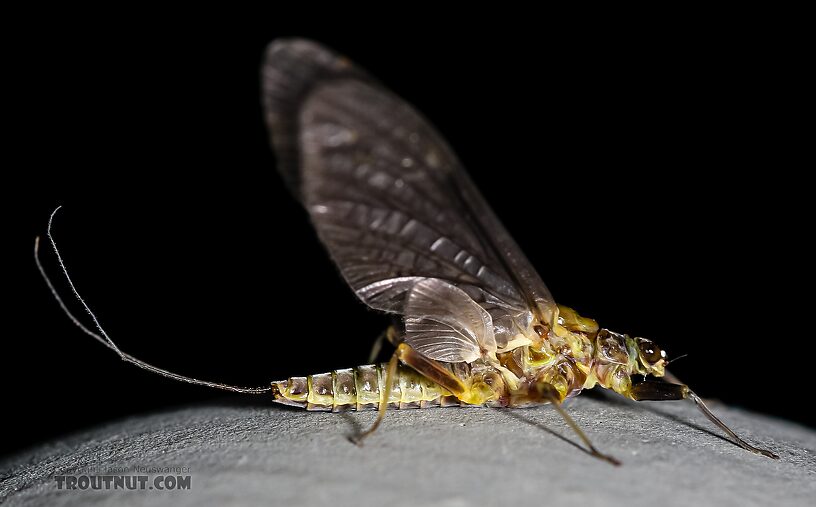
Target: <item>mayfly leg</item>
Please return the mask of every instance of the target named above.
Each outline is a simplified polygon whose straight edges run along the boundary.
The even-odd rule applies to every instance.
[[[729,435],[737,445],[749,451],[774,459],[779,459],[778,455],[770,451],[753,446],[741,438],[723,422],[711,412],[702,399],[685,385],[650,381],[645,381],[632,388],[631,397],[637,401],[667,401],[685,399],[691,399],[704,415],[713,423]]]
[[[358,445],[362,445],[363,440],[373,433],[379,426],[384,418],[388,404],[388,397],[396,377],[398,363],[401,362],[433,382],[446,389],[459,399],[466,392],[466,388],[458,378],[434,360],[425,357],[415,351],[405,343],[400,343],[388,363],[384,385],[380,387],[381,397],[377,418],[369,429],[351,438],[352,442]],[[390,326],[389,331],[394,328]]]
[[[396,347],[398,344],[396,328],[392,325],[391,325],[377,337],[372,345],[368,360],[368,363],[374,363],[381,351],[383,343],[386,339]]]
[[[388,407],[388,402],[389,396],[392,391],[394,380],[396,376],[397,368],[399,360],[399,349],[394,353],[389,361],[386,372],[384,385],[380,387],[380,393],[381,399],[379,404],[377,417],[371,427],[358,435],[353,436],[349,439],[358,446],[362,446],[364,439],[370,435],[378,428],[385,416],[386,411]]]
[[[378,336],[373,343],[369,355],[367,363],[373,363],[379,355],[384,341],[388,332],[388,328],[378,335]]]
[[[549,400],[559,414],[586,446],[590,454],[595,457],[616,466],[622,465],[620,461],[613,457],[602,453],[594,446],[589,438],[575,421],[563,408],[561,399],[556,389],[549,384],[540,383],[536,386],[539,393],[544,399]]]

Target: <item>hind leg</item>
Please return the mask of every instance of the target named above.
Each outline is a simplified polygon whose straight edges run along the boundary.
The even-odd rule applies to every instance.
[[[471,390],[457,377],[448,369],[444,367],[442,363],[428,358],[418,353],[405,343],[400,343],[391,358],[386,369],[385,381],[381,389],[381,399],[376,420],[369,429],[352,438],[353,442],[359,445],[378,428],[384,418],[388,405],[388,396],[392,389],[393,384],[397,381],[397,368],[399,361],[410,367],[429,380],[435,383],[466,403],[480,404],[484,402],[481,391]]]

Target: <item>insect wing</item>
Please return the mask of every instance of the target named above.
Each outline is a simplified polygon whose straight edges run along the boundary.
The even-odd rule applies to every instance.
[[[459,288],[437,278],[429,278],[416,283],[408,294],[405,309],[405,341],[418,352],[430,358],[447,362],[472,362],[486,352],[495,352],[497,348],[491,315]]]
[[[404,315],[409,328],[406,339],[430,357],[465,360],[474,356],[474,347],[501,348],[518,333],[529,329],[535,311],[542,320],[551,323],[557,311],[548,290],[490,209],[441,137],[415,110],[347,61],[314,43],[302,40],[283,40],[271,44],[263,72],[264,104],[278,164],[289,186],[308,211],[319,236],[344,277],[360,299],[373,308]],[[429,299],[446,294],[452,297],[433,315],[427,315]],[[485,315],[493,325],[492,338],[485,330]],[[449,346],[431,347],[434,339]],[[473,302],[485,312],[483,316],[472,307]]]

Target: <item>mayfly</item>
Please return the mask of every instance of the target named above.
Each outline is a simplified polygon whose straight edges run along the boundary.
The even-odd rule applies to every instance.
[[[39,268],[64,311],[79,327],[135,365],[177,380],[241,393],[270,394],[274,401],[315,411],[378,410],[374,425],[355,438],[360,443],[379,426],[388,408],[416,408],[478,405],[513,408],[552,404],[595,457],[617,464],[617,460],[600,452],[561,406],[564,400],[597,385],[634,400],[690,400],[742,448],[775,459],[777,455],[746,443],[717,418],[686,384],[634,379],[640,376],[663,377],[668,360],[664,351],[648,339],[613,332],[568,308],[556,304],[545,284],[506,231],[440,135],[415,110],[346,59],[311,41],[282,39],[269,45],[262,71],[264,110],[279,170],[294,195],[306,208],[321,240],[349,286],[366,305],[396,317],[385,335],[396,348],[389,362],[272,382],[267,387],[247,388],[193,379],[153,366],[120,351],[77,292],[54,243],[49,220],[48,235],[70,287],[94,321],[98,334],[83,326],[67,309],[37,260]]]

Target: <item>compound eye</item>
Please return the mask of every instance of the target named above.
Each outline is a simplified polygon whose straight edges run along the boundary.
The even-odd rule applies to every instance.
[[[652,341],[644,338],[636,338],[637,344],[640,350],[640,352],[644,360],[648,362],[650,365],[654,365],[662,359],[665,359],[665,352],[661,349]]]

